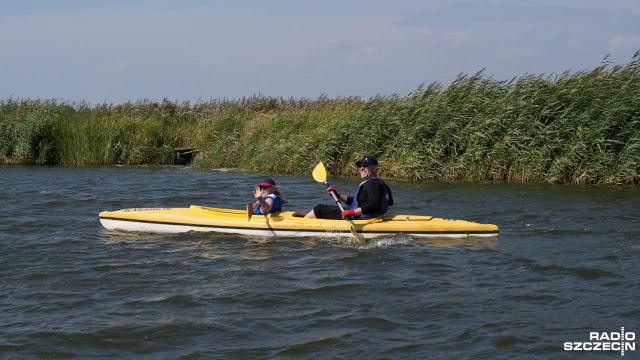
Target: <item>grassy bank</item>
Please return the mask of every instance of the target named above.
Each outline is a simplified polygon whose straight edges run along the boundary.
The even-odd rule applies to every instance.
[[[507,81],[498,81],[483,74],[460,75],[449,87],[436,83],[420,87],[406,96],[380,97],[364,100],[357,98],[290,99],[258,97],[191,103],[141,101],[116,105],[59,102],[55,100],[0,100],[0,162],[6,164],[51,164],[80,165],[137,164],[171,164],[175,148],[195,148],[200,151],[192,165],[199,168],[230,167],[277,173],[308,173],[321,160],[333,175],[355,176],[353,161],[364,153],[373,154],[380,159],[383,177],[420,181],[447,180],[541,182],[588,184],[640,184],[640,51],[629,63],[616,66],[605,61],[594,70],[546,76],[527,75]]]

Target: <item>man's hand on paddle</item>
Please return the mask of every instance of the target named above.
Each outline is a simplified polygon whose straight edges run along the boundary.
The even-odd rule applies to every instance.
[[[340,198],[340,194],[338,193],[336,188],[334,186],[330,186],[325,190],[330,193],[332,192],[335,193],[336,197]]]
[[[356,215],[355,210],[351,209],[347,210],[343,210],[341,214],[342,218],[346,218],[348,216],[354,216]]]

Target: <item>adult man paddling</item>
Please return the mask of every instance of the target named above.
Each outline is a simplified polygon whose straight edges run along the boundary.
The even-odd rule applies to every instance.
[[[326,190],[329,192],[334,192],[338,200],[348,205],[348,209],[341,211],[337,205],[318,204],[304,217],[309,218],[334,219],[346,218],[367,219],[379,216],[386,213],[389,206],[393,205],[393,200],[391,190],[384,182],[383,180],[378,178],[378,162],[376,158],[370,155],[366,155],[355,164],[358,169],[363,182],[358,186],[354,196],[339,195],[335,187],[331,186]]]

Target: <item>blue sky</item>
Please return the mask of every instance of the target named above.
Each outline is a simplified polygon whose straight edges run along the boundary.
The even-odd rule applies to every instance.
[[[485,76],[506,80],[528,74],[557,74],[595,68],[607,54],[615,65],[628,63],[640,46],[640,0],[432,0],[381,1],[377,0],[306,1],[302,0],[149,1],[91,0],[0,0],[0,99],[55,99],[63,101],[98,103],[121,103],[146,99],[196,102],[222,98],[235,99],[257,95],[291,98],[304,98],[360,96],[365,99],[375,96],[407,95],[421,84],[437,82],[447,85],[460,73],[473,74],[485,68]]]

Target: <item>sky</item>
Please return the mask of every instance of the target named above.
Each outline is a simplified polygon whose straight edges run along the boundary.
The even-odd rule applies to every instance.
[[[484,69],[483,75],[500,81],[528,75],[549,75],[593,69],[605,59],[614,64],[627,64],[640,48],[640,0],[338,0],[208,0],[0,0],[0,99],[54,99],[58,101],[118,104],[143,100],[198,103],[219,99],[233,100],[255,96],[309,99],[357,96],[365,100],[375,96],[406,96],[423,84],[439,83],[446,86],[460,74],[472,75]]]

